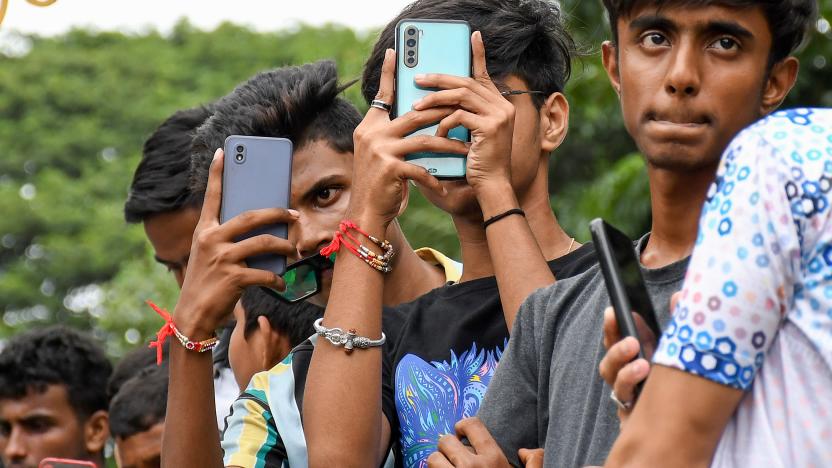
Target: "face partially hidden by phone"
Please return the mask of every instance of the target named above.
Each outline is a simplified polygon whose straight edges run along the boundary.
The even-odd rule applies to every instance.
[[[301,258],[311,256],[330,243],[341,221],[346,215],[353,176],[353,153],[341,153],[332,148],[326,141],[319,140],[310,142],[294,150],[293,159],[291,197],[291,207],[301,213],[298,222],[289,226],[289,239],[296,244]],[[332,270],[327,270],[322,273],[322,291],[306,300],[321,307],[326,306],[331,286]],[[288,259],[290,263],[299,259]]]
[[[154,215],[145,219],[143,223],[146,234],[154,250],[154,259],[168,269],[173,275],[180,289],[183,283],[191,248],[193,234],[199,220],[200,209],[191,207],[186,207],[178,210]]]
[[[36,468],[41,460],[47,457],[53,457],[85,460],[89,459],[85,438],[85,421],[81,420],[70,404],[66,386],[57,384],[47,386],[43,392],[32,390],[20,399],[0,399],[0,458],[6,468]]]
[[[529,94],[504,97],[515,106],[515,119],[512,143],[511,164],[512,185],[517,196],[521,203],[533,194],[549,196],[547,185],[541,185],[539,190],[537,182],[548,177],[548,161],[549,151],[543,150],[543,140],[541,136],[541,109],[536,106]],[[441,182],[449,192],[446,197],[438,197],[428,191],[422,191],[432,204],[455,217],[467,218],[477,222],[482,222],[482,214],[473,190],[464,179]],[[494,79],[494,83],[501,91],[510,90],[529,90],[524,80],[514,75],[510,75],[503,79]],[[537,194],[535,190],[542,192]]]

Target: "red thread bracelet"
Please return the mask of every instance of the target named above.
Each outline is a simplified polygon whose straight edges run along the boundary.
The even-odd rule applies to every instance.
[[[149,344],[149,348],[156,348],[157,354],[157,365],[161,365],[163,358],[163,345],[166,339],[171,336],[175,336],[182,346],[189,350],[199,352],[205,352],[213,350],[219,343],[219,338],[215,336],[206,340],[195,342],[191,340],[177,329],[169,312],[160,308],[151,301],[147,300],[147,304],[159,315],[165,320],[165,324],[160,328],[156,335],[157,339]]]

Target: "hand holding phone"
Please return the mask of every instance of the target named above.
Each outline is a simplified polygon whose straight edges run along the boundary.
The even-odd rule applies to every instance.
[[[249,211],[267,208],[288,208],[291,188],[292,156],[292,142],[284,138],[273,138],[232,135],[225,140],[225,156],[223,176],[223,192],[220,222],[225,223],[236,216]],[[271,271],[279,276],[286,272],[286,257],[272,253],[246,258],[249,267]],[[282,223],[263,226],[239,236],[238,241],[265,234],[285,239],[288,237],[288,226]]]
[[[640,347],[636,358],[644,358],[645,346],[654,347],[656,343],[646,343],[640,335],[632,312],[638,314],[653,335],[653,340],[657,340],[661,332],[652,303],[641,273],[640,263],[636,254],[633,242],[622,232],[600,219],[590,222],[590,229],[597,251],[600,265],[614,313],[620,338],[633,337],[639,341]],[[635,398],[641,390],[642,382],[635,387]]]

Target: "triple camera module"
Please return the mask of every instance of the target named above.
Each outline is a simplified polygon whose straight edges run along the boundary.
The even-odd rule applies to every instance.
[[[405,53],[405,65],[410,68],[415,67],[418,63],[418,51],[419,31],[415,26],[406,27],[405,34],[405,45],[404,49]]]
[[[237,145],[236,147],[236,151],[235,160],[238,164],[242,164],[245,160],[245,147],[242,145]]]

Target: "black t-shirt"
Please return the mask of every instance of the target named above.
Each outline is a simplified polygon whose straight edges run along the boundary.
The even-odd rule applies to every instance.
[[[492,276],[438,288],[409,303],[386,309],[382,315],[387,342],[384,347],[382,407],[392,429],[391,440],[396,446],[396,466],[417,466],[436,450],[439,436],[454,433],[454,426],[459,420],[476,415],[496,367],[509,338],[498,290],[496,278]],[[567,255],[548,263],[556,278],[561,279],[579,274],[596,262],[593,246],[588,244]]]

